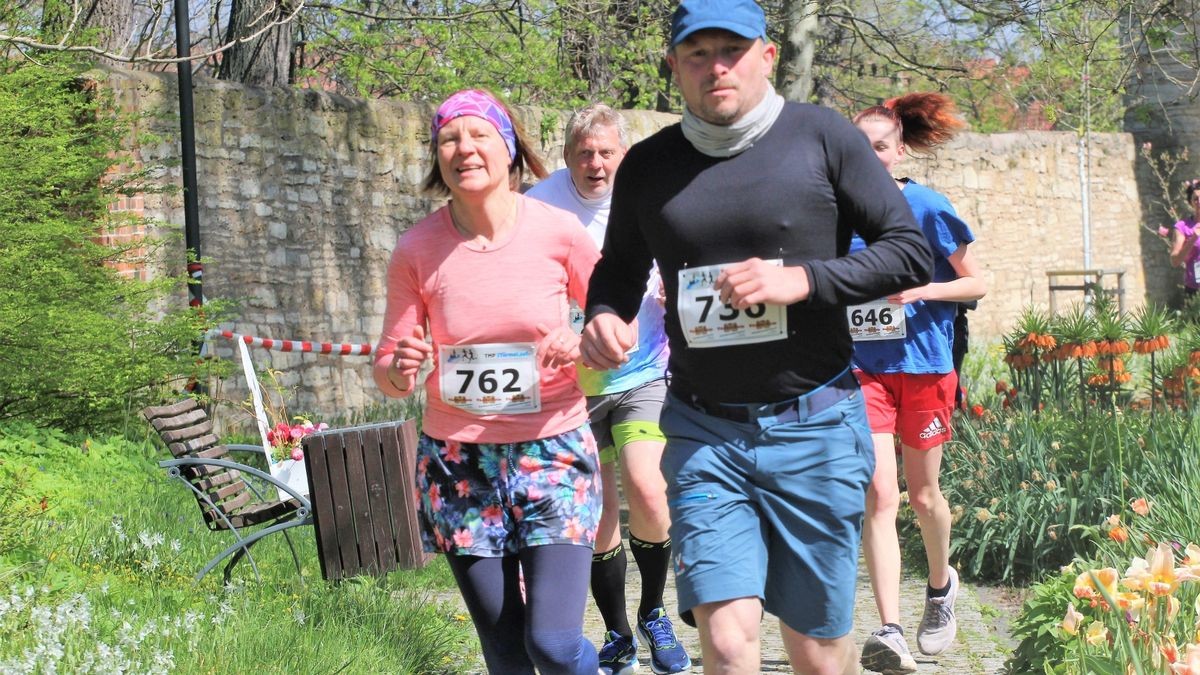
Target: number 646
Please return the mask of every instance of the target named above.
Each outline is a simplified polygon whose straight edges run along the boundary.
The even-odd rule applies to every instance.
[[[885,307],[877,310],[873,308],[868,310],[856,309],[851,311],[850,318],[851,324],[856,327],[862,327],[864,324],[881,325],[885,326],[893,324],[893,309]]]

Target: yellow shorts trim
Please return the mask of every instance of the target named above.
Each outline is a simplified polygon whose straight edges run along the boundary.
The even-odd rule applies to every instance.
[[[600,450],[599,456],[602,464],[610,464],[617,461],[620,449],[633,442],[646,441],[665,443],[666,439],[657,422],[639,421],[634,420],[614,424],[610,430],[615,443]]]

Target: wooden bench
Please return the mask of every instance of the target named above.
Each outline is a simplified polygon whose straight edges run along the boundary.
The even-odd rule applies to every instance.
[[[323,431],[302,438],[321,570],[325,579],[334,581],[363,574],[381,575],[395,569],[421,568],[433,557],[422,549],[417,513],[416,472],[416,425],[414,419]]]
[[[221,444],[205,409],[193,399],[188,398],[171,405],[146,407],[142,413],[174,458],[158,462],[169,474],[187,486],[197,502],[206,525],[212,531],[229,531],[236,541],[207,563],[194,579],[197,583],[215,566],[228,557],[229,561],[224,569],[224,582],[228,585],[232,570],[243,557],[249,560],[257,578],[261,578],[250,548],[262,538],[283,531],[298,573],[302,567],[286,530],[312,523],[310,501],[264,471],[230,459],[233,452],[263,453],[261,446]],[[274,498],[277,489],[288,495],[287,499]],[[255,484],[255,480],[272,487],[261,488]]]
[[[1125,271],[1122,267],[1112,269],[1093,269],[1051,270],[1046,272],[1048,283],[1049,311],[1051,315],[1055,315],[1057,309],[1056,294],[1060,292],[1079,291],[1083,292],[1085,302],[1098,294],[1116,298],[1119,311],[1123,313],[1125,308],[1125,290],[1124,277]],[[1112,288],[1106,288],[1106,277],[1114,280]],[[1067,283],[1063,278],[1079,278],[1078,283]]]

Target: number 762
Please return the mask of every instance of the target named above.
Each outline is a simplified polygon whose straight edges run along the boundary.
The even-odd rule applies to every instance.
[[[470,387],[474,379],[481,393],[488,394],[494,394],[500,387],[500,383],[497,378],[497,373],[502,377],[507,377],[508,381],[500,391],[507,393],[519,393],[521,390],[517,383],[519,379],[519,371],[514,368],[499,369],[482,369],[477,371],[470,369],[456,369],[455,374],[463,378],[458,394],[465,394]]]

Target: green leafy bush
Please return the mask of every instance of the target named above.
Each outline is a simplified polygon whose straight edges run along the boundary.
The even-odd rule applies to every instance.
[[[1065,569],[1059,573],[1034,586],[1022,606],[1020,613],[1010,624],[1011,637],[1019,641],[1013,654],[1005,664],[1007,672],[1022,673],[1063,672],[1054,670],[1055,664],[1062,664],[1068,647],[1056,630],[1064,615],[1068,605],[1073,599],[1072,591],[1077,574],[1074,569]]]
[[[39,498],[30,488],[30,471],[22,466],[11,466],[8,462],[0,461],[0,557],[9,556],[17,556],[30,548],[40,534],[44,514],[47,508],[47,501]]]
[[[101,244],[99,236],[104,226],[120,223],[106,208],[122,186],[105,178],[116,160],[126,125],[109,106],[102,91],[83,86],[77,70],[51,61],[0,65],[0,200],[0,420],[18,418],[66,429],[97,429],[113,424],[125,410],[134,409],[151,399],[152,389],[193,369],[190,342],[202,329],[200,318],[187,310],[159,315],[153,305],[181,281],[163,278],[150,282],[120,277],[113,264],[136,261],[154,242],[139,242],[121,247]]]

